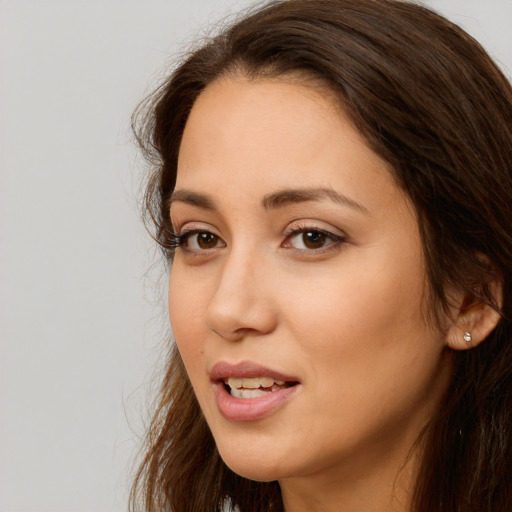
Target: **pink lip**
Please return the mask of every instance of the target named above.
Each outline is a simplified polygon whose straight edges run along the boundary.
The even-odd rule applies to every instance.
[[[217,362],[212,368],[210,372],[210,376],[213,381],[218,381],[229,377],[242,378],[247,378],[264,376],[271,377],[275,380],[281,380],[289,382],[297,382],[300,380],[293,376],[287,375],[252,362],[248,361],[244,361],[236,364],[232,364],[225,362]]]
[[[300,384],[270,393],[262,397],[242,399],[233,397],[226,389],[223,380],[230,377],[245,378],[264,376],[272,377],[276,380],[298,383],[298,379],[296,378],[251,362],[242,362],[234,365],[224,362],[219,362],[213,366],[210,374],[219,411],[227,420],[239,422],[255,421],[265,417],[287,402],[300,389]]]

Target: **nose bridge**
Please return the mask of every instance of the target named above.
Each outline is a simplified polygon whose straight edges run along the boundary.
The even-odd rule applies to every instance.
[[[264,271],[265,263],[263,255],[257,253],[254,247],[241,245],[228,252],[219,271],[219,277],[216,289],[208,306],[206,320],[209,328],[226,339],[238,339],[248,333],[257,334],[263,334],[272,331],[275,325],[275,312],[268,297]]]

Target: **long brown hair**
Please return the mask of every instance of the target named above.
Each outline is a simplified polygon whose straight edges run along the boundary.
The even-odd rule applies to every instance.
[[[453,286],[501,311],[499,326],[476,348],[456,353],[454,376],[443,403],[423,434],[425,449],[414,497],[415,512],[504,512],[512,509],[512,86],[477,42],[459,28],[427,8],[398,0],[287,0],[269,3],[232,25],[191,53],[139,110],[134,118],[137,139],[153,168],[146,190],[146,210],[168,261],[172,259],[171,226],[167,201],[174,187],[180,140],[191,108],[203,89],[220,77],[233,72],[254,76],[280,76],[296,71],[320,80],[336,94],[345,110],[373,150],[392,165],[396,182],[410,196],[418,215],[430,286],[433,312],[448,306],[447,285]],[[147,438],[146,451],[133,488],[131,504],[134,509],[139,503],[146,512],[212,512],[229,503],[244,512],[281,511],[283,506],[277,482],[252,482],[233,473],[223,463],[198,405],[176,347],[171,344],[168,370],[161,389],[160,401]],[[500,304],[488,284],[497,278],[504,286]]]

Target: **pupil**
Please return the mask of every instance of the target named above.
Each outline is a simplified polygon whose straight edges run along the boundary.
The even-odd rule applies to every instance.
[[[325,236],[323,233],[316,231],[311,231],[303,234],[303,241],[306,247],[313,249],[319,248],[323,246],[325,242]]]
[[[198,244],[201,248],[206,249],[214,247],[216,243],[216,238],[213,234],[209,233],[199,233],[198,238]]]

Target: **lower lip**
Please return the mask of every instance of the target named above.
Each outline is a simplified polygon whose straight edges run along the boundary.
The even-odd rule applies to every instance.
[[[241,422],[256,421],[261,419],[271,414],[278,408],[284,405],[297,391],[300,385],[299,384],[255,398],[237,398],[232,396],[226,389],[223,383],[217,382],[214,387],[218,408],[223,417],[231,421]]]

